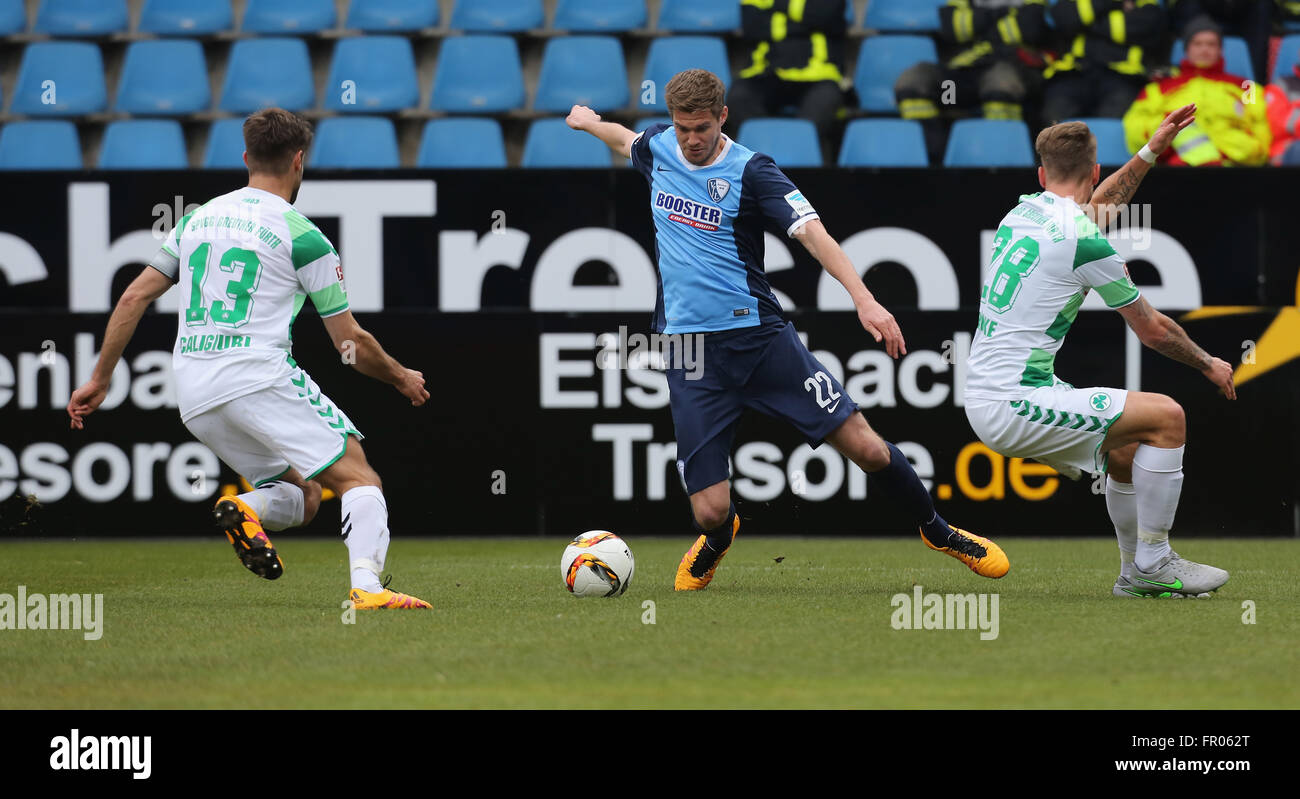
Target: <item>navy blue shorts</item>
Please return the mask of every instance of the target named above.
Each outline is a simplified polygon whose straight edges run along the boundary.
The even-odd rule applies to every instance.
[[[858,410],[837,379],[811,355],[788,322],[705,335],[698,380],[674,354],[670,355],[667,376],[677,443],[678,463],[690,495],[729,478],[729,459],[735,428],[743,409],[751,408],[794,425],[814,448]]]

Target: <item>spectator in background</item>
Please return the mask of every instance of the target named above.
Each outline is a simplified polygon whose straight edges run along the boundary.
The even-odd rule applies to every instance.
[[[779,115],[787,106],[795,106],[798,116],[814,122],[824,143],[828,140],[845,102],[844,43],[847,30],[846,5],[850,0],[741,0],[743,36],[752,54],[752,64],[742,70],[727,95],[731,136],[737,139],[742,124],[749,118]]]
[[[1270,161],[1273,165],[1289,164],[1300,165],[1300,61],[1294,66],[1292,75],[1285,75],[1267,88],[1267,112],[1272,138]]]
[[[1279,22],[1285,24],[1296,24],[1300,23],[1300,0],[1276,0],[1276,17]]]
[[[1203,16],[1208,16],[1221,26],[1226,33],[1243,38],[1247,43],[1255,75],[1262,83],[1266,81],[1270,39],[1274,8],[1283,4],[1282,0],[1220,0],[1170,0],[1168,4],[1172,30],[1181,31],[1194,19]]]
[[[1046,39],[1046,0],[949,0],[940,10],[943,65],[923,61],[908,68],[897,79],[894,89],[902,118],[922,122],[932,163],[941,159],[948,122],[940,112],[947,106],[963,112],[977,107],[985,119],[1023,119],[1025,102],[1040,91],[1043,60],[1039,47]]]
[[[1221,29],[1210,17],[1198,17],[1185,30],[1185,57],[1173,75],[1147,85],[1124,117],[1126,141],[1131,152],[1137,152],[1171,111],[1191,103],[1197,106],[1195,122],[1182,131],[1160,157],[1161,162],[1176,165],[1261,165],[1267,161],[1271,139],[1263,91],[1243,87],[1244,78],[1224,72]]]
[[[1063,37],[1060,56],[1051,60],[1045,72],[1046,83],[1043,116],[1049,124],[1086,117],[1122,117],[1146,82],[1148,67],[1153,61],[1150,49],[1160,44],[1165,34],[1166,13],[1157,0],[1059,0],[1050,10],[1058,34]]]

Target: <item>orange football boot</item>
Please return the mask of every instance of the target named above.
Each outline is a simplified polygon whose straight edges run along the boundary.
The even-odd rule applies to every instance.
[[[995,579],[1003,577],[1009,570],[1009,560],[1004,551],[995,543],[988,539],[948,525],[955,535],[949,538],[949,545],[944,547],[935,546],[920,530],[922,540],[928,548],[944,553],[963,562],[973,571],[982,576]]]
[[[674,588],[679,591],[703,589],[709,585],[720,562],[730,548],[730,544],[720,553],[710,559],[714,552],[706,546],[706,537],[701,534],[679,563],[676,574]],[[735,514],[731,539],[733,543],[740,526],[739,514]]]
[[[283,573],[285,567],[252,508],[235,496],[221,498],[214,507],[213,520],[218,529],[226,534],[242,564],[255,574],[269,580],[278,579]]]
[[[349,598],[355,609],[432,609],[431,605],[427,602],[418,598],[384,588],[379,592],[370,592],[354,588],[350,591]]]

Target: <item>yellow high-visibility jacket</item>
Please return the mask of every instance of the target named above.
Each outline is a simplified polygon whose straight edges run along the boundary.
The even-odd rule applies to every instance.
[[[1268,159],[1271,141],[1264,87],[1247,83],[1243,78],[1223,72],[1223,59],[1211,67],[1201,68],[1184,59],[1175,74],[1168,78],[1147,84],[1123,118],[1127,145],[1132,153],[1144,145],[1170,112],[1190,103],[1197,104],[1196,121],[1176,137],[1172,145],[1161,155],[1160,162],[1175,165],[1263,165]]]

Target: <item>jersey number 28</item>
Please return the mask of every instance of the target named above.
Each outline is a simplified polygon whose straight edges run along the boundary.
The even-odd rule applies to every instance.
[[[1039,243],[1027,235],[1010,244],[1011,228],[1004,225],[998,230],[990,268],[993,272],[988,284],[984,287],[983,298],[994,312],[1002,313],[1011,307],[1015,300],[1023,281],[1037,266],[1040,260]]]

